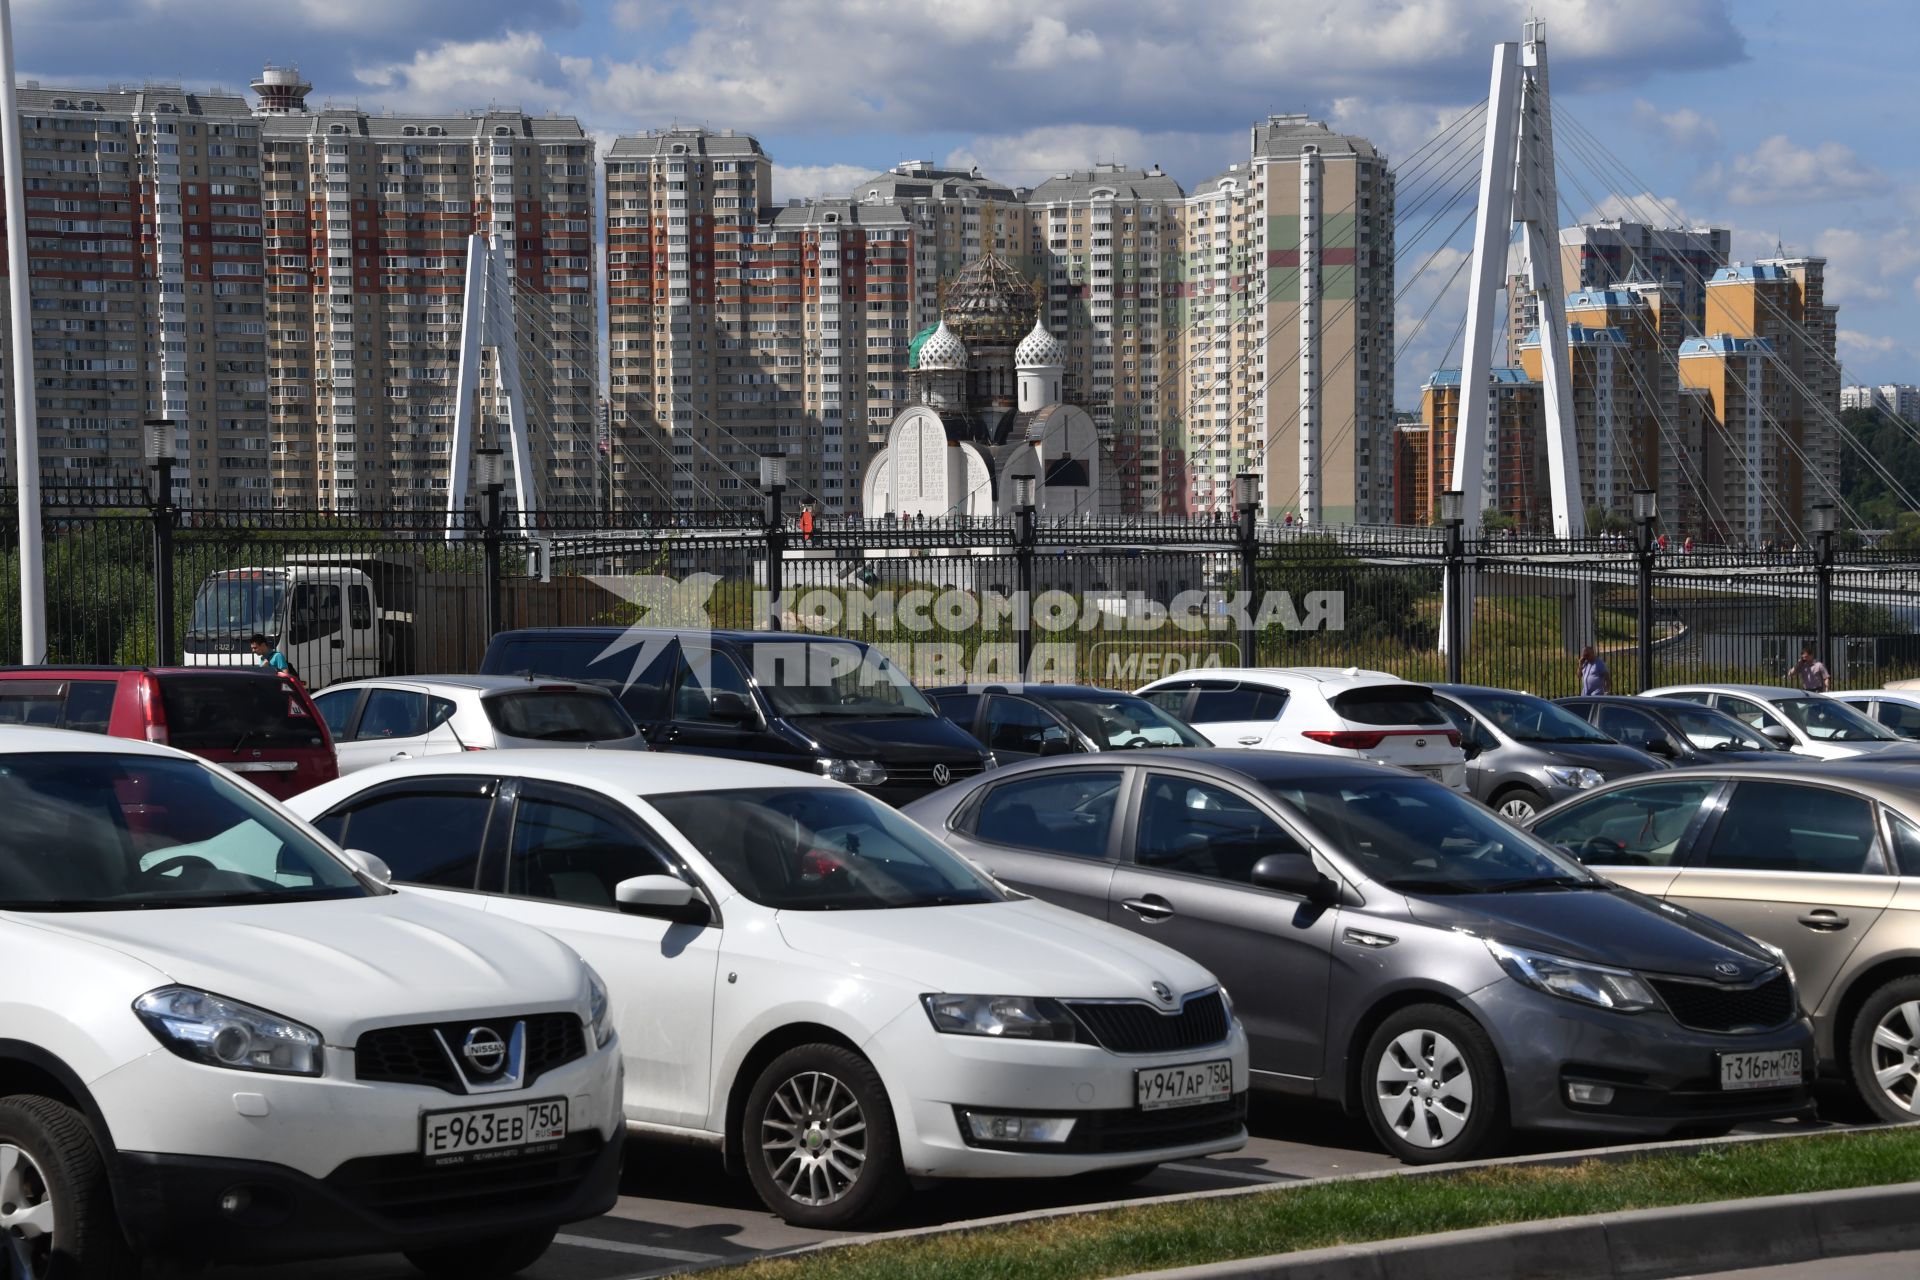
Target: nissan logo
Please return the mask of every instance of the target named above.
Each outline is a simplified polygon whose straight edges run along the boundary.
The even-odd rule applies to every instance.
[[[488,1076],[498,1074],[506,1064],[508,1050],[506,1044],[497,1032],[486,1026],[476,1026],[469,1031],[462,1045],[461,1054],[478,1074]]]
[[[1729,978],[1740,977],[1741,969],[1736,963],[1723,961],[1715,964],[1715,971],[1718,975]]]
[[[950,783],[952,779],[951,767],[944,763],[937,763],[932,767],[931,776],[936,786],[944,786]]]
[[[1154,993],[1163,1003],[1172,1003],[1174,998],[1171,988],[1162,981],[1154,981],[1151,986]]]

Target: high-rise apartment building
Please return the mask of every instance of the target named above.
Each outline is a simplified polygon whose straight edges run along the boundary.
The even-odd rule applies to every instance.
[[[1920,422],[1920,386],[1890,383],[1877,385],[1850,385],[1842,387],[1840,394],[1840,409],[1874,410],[1895,415],[1910,422]]]
[[[1728,264],[1731,247],[1731,230],[1717,227],[1663,228],[1644,223],[1615,219],[1561,228],[1559,233],[1562,286],[1569,291],[1603,289],[1649,284],[1669,288],[1676,303],[1687,333],[1697,335],[1705,321],[1705,286],[1716,271]],[[1539,326],[1537,301],[1527,289],[1516,246],[1509,272],[1508,360],[1517,364],[1520,344]]]
[[[105,485],[141,474],[144,420],[163,417],[175,422],[175,500],[184,505],[269,505],[267,352],[261,241],[259,124],[239,96],[189,93],[174,87],[62,90],[23,85],[19,90],[28,248],[40,465],[43,477],[56,484]],[[10,448],[0,447],[0,476],[11,482]]]
[[[1518,527],[1533,532],[1549,527],[1543,430],[1544,412],[1543,389],[1535,373],[1521,367],[1492,369],[1483,484],[1489,507],[1513,519]],[[1422,387],[1420,422],[1395,427],[1391,521],[1408,525],[1427,525],[1437,521],[1439,495],[1453,488],[1452,475],[1459,428],[1462,376],[1456,368],[1435,371]]]

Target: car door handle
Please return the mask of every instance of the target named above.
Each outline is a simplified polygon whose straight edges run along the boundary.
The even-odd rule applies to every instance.
[[[1242,736],[1237,739],[1238,743],[1242,745],[1253,746],[1259,745],[1265,738],[1261,735],[1255,735],[1253,736]]]
[[[1828,909],[1816,909],[1798,917],[1798,922],[1809,929],[1822,932],[1832,932],[1845,928],[1849,923],[1849,918]]]
[[[1172,917],[1175,913],[1173,906],[1158,895],[1149,894],[1142,898],[1122,900],[1124,907],[1148,922],[1158,922]]]
[[[412,758],[411,753],[406,751],[395,752],[390,758],[390,761],[394,761],[407,760]]]

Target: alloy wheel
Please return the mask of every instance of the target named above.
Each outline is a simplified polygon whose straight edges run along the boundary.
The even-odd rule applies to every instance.
[[[833,1204],[848,1195],[858,1183],[867,1162],[867,1121],[856,1095],[843,1081],[825,1072],[811,1071],[794,1075],[775,1089],[760,1120],[763,1158],[779,1190],[797,1203],[815,1207]]]
[[[1512,822],[1519,823],[1531,820],[1537,812],[1535,806],[1528,800],[1516,797],[1503,801],[1498,810],[1499,816]]]
[[[0,1240],[4,1240],[5,1255],[11,1275],[27,1280],[47,1274],[51,1266],[56,1225],[55,1207],[43,1173],[23,1148],[0,1143]]]
[[[1414,1146],[1433,1148],[1445,1146],[1460,1135],[1473,1113],[1474,1083],[1469,1063],[1457,1045],[1445,1035],[1429,1029],[1412,1029],[1392,1039],[1375,1070],[1376,1104],[1387,1124],[1401,1139]]]
[[[1879,1086],[1896,1108],[1920,1117],[1920,1001],[1907,1001],[1890,1007],[1874,1028],[1871,1040],[1871,1070]]]

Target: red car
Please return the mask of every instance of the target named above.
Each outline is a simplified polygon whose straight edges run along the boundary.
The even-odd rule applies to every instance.
[[[0,725],[27,725],[71,730],[169,744],[236,772],[276,798],[286,798],[339,776],[335,753],[326,725],[297,680],[262,670],[69,666],[35,666],[0,668]]]

